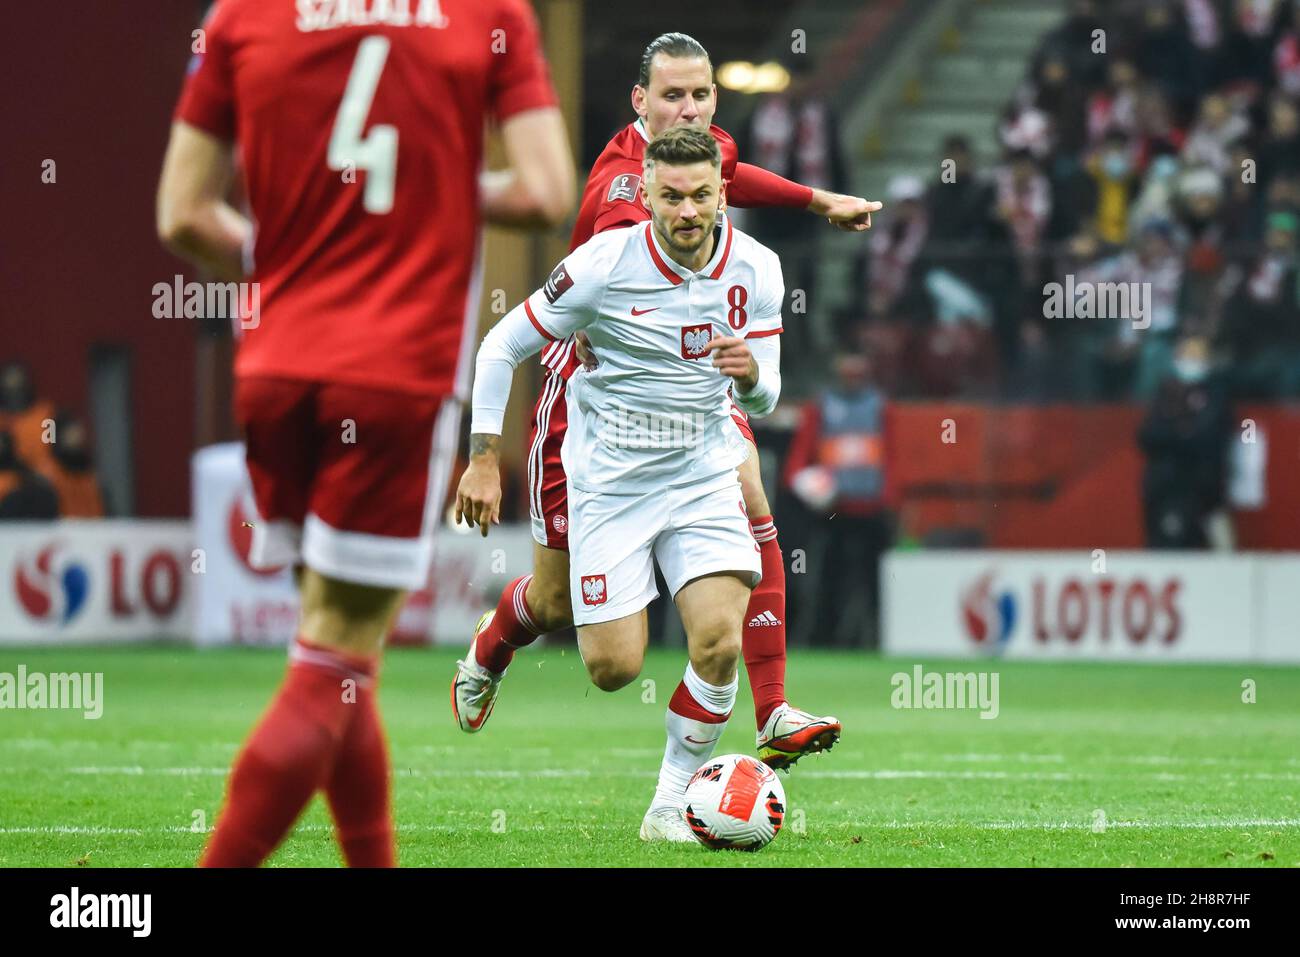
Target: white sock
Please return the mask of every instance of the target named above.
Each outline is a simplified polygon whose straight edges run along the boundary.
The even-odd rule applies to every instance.
[[[667,741],[652,807],[666,806],[681,807],[689,779],[712,754],[725,728],[737,695],[738,675],[727,685],[717,686],[703,681],[688,663],[684,678],[669,704],[666,714]],[[705,714],[713,720],[702,720]]]

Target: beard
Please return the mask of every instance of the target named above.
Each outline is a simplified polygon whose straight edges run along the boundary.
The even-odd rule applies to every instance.
[[[716,220],[712,221],[701,219],[695,224],[696,229],[693,233],[685,234],[681,233],[682,224],[666,227],[660,223],[654,224],[661,238],[669,248],[676,252],[684,254],[690,254],[698,251],[709,238]]]

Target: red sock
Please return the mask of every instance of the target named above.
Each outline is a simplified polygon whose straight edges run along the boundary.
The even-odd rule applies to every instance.
[[[345,681],[352,679],[359,686],[372,678],[374,663],[297,640],[291,652],[291,661],[281,688],[238,756],[229,779],[225,806],[199,865],[206,867],[257,867],[279,845],[319,786],[323,786],[356,706],[347,700]]]
[[[504,589],[491,622],[478,637],[475,645],[476,659],[479,665],[495,673],[503,673],[510,663],[516,650],[533,642],[540,634],[526,600],[526,593],[533,576],[527,575],[513,581]]]
[[[775,525],[771,515],[752,519],[751,528],[761,551],[762,582],[751,594],[742,635],[742,650],[754,700],[757,726],[761,729],[774,709],[785,701],[786,628],[785,621],[785,571]]]
[[[349,867],[396,867],[396,857],[390,797],[390,771],[387,747],[377,705],[375,687],[358,683],[356,691],[355,712],[337,752],[333,769],[324,788],[335,824],[337,837]]]

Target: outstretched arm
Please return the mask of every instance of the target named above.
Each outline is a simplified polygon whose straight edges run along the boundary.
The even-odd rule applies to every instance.
[[[734,178],[727,186],[727,199],[730,204],[741,208],[772,207],[801,208],[820,216],[825,216],[834,226],[850,231],[863,231],[871,227],[870,214],[883,208],[881,203],[801,185],[762,168],[746,163],[737,163]]]

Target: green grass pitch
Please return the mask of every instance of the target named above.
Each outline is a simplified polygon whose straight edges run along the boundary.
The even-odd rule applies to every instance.
[[[857,654],[794,650],[787,683],[795,704],[841,716],[845,737],[832,753],[805,759],[784,779],[788,803],[786,828],[761,854],[714,853],[695,846],[644,846],[636,839],[640,818],[650,799],[662,748],[663,709],[685,666],[682,650],[653,650],[641,681],[612,696],[591,687],[573,647],[551,646],[520,654],[506,679],[496,711],[483,734],[464,736],[451,721],[447,692],[456,650],[394,650],[387,656],[380,697],[392,748],[400,862],[407,866],[559,865],[642,866],[1091,866],[1299,866],[1300,857],[1300,669],[1256,666],[1174,666],[926,661],[927,670],[996,670],[1000,675],[1000,715],[983,721],[975,711],[898,710],[891,707],[891,675],[916,663]],[[218,809],[229,761],[280,679],[284,652],[242,649],[207,651],[157,646],[109,649],[0,650],[0,670],[104,672],[105,711],[98,721],[67,711],[0,710],[0,866],[188,866],[194,862]],[[319,798],[270,863],[280,866],[332,866],[340,863]],[[751,700],[744,678],[736,711],[717,753],[754,752]],[[1244,680],[1255,681],[1257,703],[1242,702]]]

